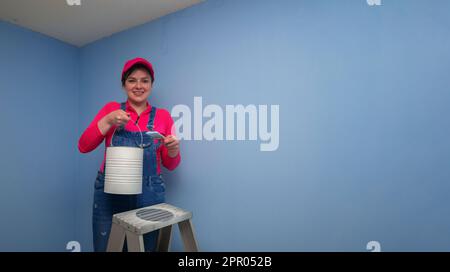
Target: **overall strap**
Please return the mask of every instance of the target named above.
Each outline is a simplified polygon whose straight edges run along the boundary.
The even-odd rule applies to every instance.
[[[147,127],[150,131],[153,131],[154,125],[154,120],[156,112],[156,107],[152,106],[150,113],[148,122]]]
[[[126,102],[122,102],[120,105],[121,108],[124,112],[126,109]],[[103,173],[105,173],[106,163],[106,159],[103,166]],[[119,126],[117,128],[118,132],[119,131],[123,129],[123,127]],[[112,136],[111,140],[111,144],[112,144],[113,138]],[[115,133],[114,131],[113,135],[114,137],[114,133]],[[106,150],[105,151],[106,153]]]
[[[119,105],[121,106],[121,110],[126,111],[126,102],[123,102]],[[117,126],[117,130],[119,130],[119,131],[124,129],[125,126],[119,126],[118,128]],[[112,138],[111,141],[112,143]]]

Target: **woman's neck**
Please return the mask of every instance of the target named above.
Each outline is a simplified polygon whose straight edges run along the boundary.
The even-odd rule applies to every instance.
[[[145,101],[139,104],[133,103],[132,101],[128,100],[129,103],[134,109],[137,113],[139,116],[147,107],[147,101]]]

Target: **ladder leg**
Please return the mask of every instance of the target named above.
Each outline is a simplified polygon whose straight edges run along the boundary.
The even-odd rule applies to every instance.
[[[171,235],[172,225],[170,225],[168,226],[163,228],[159,230],[159,232],[157,244],[156,251],[164,252],[168,252],[171,240]]]
[[[186,252],[197,252],[198,250],[197,242],[195,236],[193,228],[193,225],[190,219],[183,221],[178,223],[178,224],[183,242],[184,243],[184,247]]]
[[[119,225],[113,222],[111,227],[111,231],[108,239],[107,252],[122,252],[125,238],[125,230]]]
[[[128,252],[143,252],[145,251],[143,239],[143,235],[138,235],[129,231],[126,231],[126,235]]]

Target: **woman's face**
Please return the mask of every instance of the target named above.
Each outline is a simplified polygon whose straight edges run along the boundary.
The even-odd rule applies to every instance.
[[[151,77],[147,71],[141,69],[137,69],[132,73],[129,76],[125,81],[124,89],[127,93],[128,99],[135,104],[145,103],[151,92],[152,86]]]

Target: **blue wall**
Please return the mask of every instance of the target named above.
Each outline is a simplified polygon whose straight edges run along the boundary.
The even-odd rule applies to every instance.
[[[78,130],[70,132],[67,137],[71,144],[63,145],[60,138],[54,140],[68,150],[64,155],[61,149],[51,150],[63,155],[60,177],[76,170],[76,188],[50,209],[64,209],[59,204],[74,198],[74,226],[67,226],[86,251],[91,250],[91,210],[94,178],[104,152],[103,147],[89,154],[76,154],[79,165],[69,163],[79,135],[106,102],[126,99],[120,88],[120,71],[125,60],[137,56],[149,58],[155,66],[156,79],[150,103],[169,109],[181,103],[193,108],[194,96],[202,97],[204,106],[216,103],[225,110],[225,105],[280,105],[280,146],[275,152],[260,152],[260,141],[181,141],[182,163],[174,172],[166,172],[168,202],[194,212],[194,223],[200,248],[205,251],[365,251],[368,241],[379,241],[382,251],[450,251],[449,185],[450,169],[446,166],[450,158],[449,93],[450,79],[447,75],[450,67],[450,3],[446,1],[405,0],[383,1],[381,6],[370,6],[363,0],[341,1],[232,1],[211,0],[101,40],[79,49],[79,59],[75,51],[64,58],[73,69],[80,60],[80,78],[70,77],[71,88],[79,85],[79,91],[60,97],[46,90],[52,104],[71,95],[79,102],[76,120]],[[18,199],[21,190],[29,190],[26,196],[43,201],[30,187],[9,183],[2,177],[2,193],[9,196],[0,200],[10,204],[11,195]],[[21,95],[2,91],[2,102],[7,97],[9,112],[19,107]],[[72,176],[58,185],[67,190],[73,187]],[[173,250],[183,250],[176,229]],[[20,168],[18,162],[1,159],[12,169]],[[25,31],[8,26],[9,31],[17,35]],[[7,149],[16,148],[23,141],[15,140]],[[35,246],[51,247],[50,242],[40,241]],[[34,59],[39,51],[27,49]],[[56,186],[51,183],[44,188],[54,191]],[[53,155],[48,153],[44,159],[51,162]],[[4,55],[7,47],[1,43],[1,51]],[[8,120],[11,126],[17,126],[16,120]],[[34,182],[45,182],[41,175]],[[24,244],[16,247],[21,249],[31,246]],[[51,111],[38,111],[49,116]],[[18,157],[22,153],[10,151]],[[48,143],[34,148],[45,148]],[[59,77],[68,74],[60,71]],[[39,141],[46,139],[39,134]]]
[[[2,117],[0,139],[0,214],[1,218],[0,237],[0,251],[64,251],[67,242],[76,238],[74,224],[75,196],[73,192],[75,188],[77,163],[77,148],[75,144],[78,136],[79,49],[37,33],[0,21],[0,112]]]
[[[241,104],[280,104],[280,146],[276,152],[260,152],[258,141],[182,141],[183,160],[176,172],[167,174],[168,202],[193,210],[199,243],[203,250],[218,251],[323,251],[365,251],[367,242],[374,240],[381,242],[382,250],[450,250],[450,220],[446,215],[450,208],[449,185],[450,170],[446,165],[450,158],[449,122],[445,116],[449,114],[450,80],[446,75],[450,64],[450,31],[449,2],[442,1],[383,1],[383,6],[371,7],[364,1],[210,1],[105,39],[83,48],[81,56],[82,75],[80,127],[85,127],[99,108],[108,101],[125,99],[119,88],[119,74],[124,60],[136,56],[148,57],[154,62],[157,80],[150,102],[169,109],[178,104],[186,104],[193,110],[193,96],[202,96],[204,104],[232,105]],[[80,197],[91,194],[93,181],[103,150],[81,160]],[[88,221],[78,217],[83,240],[89,234]],[[81,204],[80,213],[84,216],[89,210],[88,201]]]

